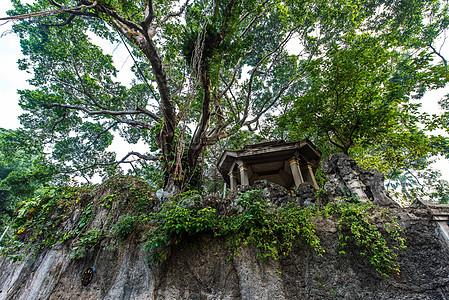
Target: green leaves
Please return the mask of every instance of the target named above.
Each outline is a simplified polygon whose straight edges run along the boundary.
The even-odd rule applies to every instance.
[[[166,247],[172,242],[176,243],[188,236],[200,233],[211,233],[215,236],[222,236],[227,239],[230,255],[238,255],[239,251],[244,245],[253,244],[258,250],[259,258],[269,258],[277,259],[282,255],[288,255],[298,238],[309,244],[319,253],[324,252],[315,233],[316,229],[313,220],[316,215],[312,209],[301,209],[297,207],[282,209],[278,211],[269,209],[266,201],[263,197],[261,191],[253,190],[242,194],[236,201],[237,210],[230,215],[218,215],[215,209],[208,207],[198,210],[194,208],[187,208],[179,206],[179,202],[170,202],[165,205],[163,210],[152,217],[158,226],[149,233],[149,239],[144,245],[146,250],[150,252],[150,256],[155,260],[159,260],[165,257],[164,252]]]
[[[345,248],[351,240],[353,241],[360,251],[360,255],[368,258],[370,263],[375,267],[377,272],[381,275],[387,277],[392,273],[400,273],[396,260],[397,256],[397,251],[405,247],[405,239],[402,231],[395,218],[391,218],[386,210],[376,212],[376,207],[370,203],[359,203],[355,204],[351,203],[344,203],[340,204],[334,203],[330,203],[326,206],[325,211],[339,217],[338,223],[338,227],[341,233],[339,237],[340,243],[340,247]],[[371,219],[374,214],[380,217],[389,218],[391,222],[386,222],[383,226],[387,234],[382,234],[378,226]],[[341,250],[339,254],[346,254],[345,250]],[[388,245],[393,242],[393,246]]]
[[[42,15],[31,20],[23,19],[13,27],[20,38],[25,58],[19,62],[19,68],[33,74],[31,90],[21,91],[21,105],[26,112],[21,118],[22,124],[40,136],[52,155],[52,159],[66,171],[89,178],[96,170],[110,175],[121,160],[105,150],[116,132],[132,145],[142,141],[147,144],[151,155],[163,155],[162,164],[150,160],[132,165],[132,172],[140,174],[152,171],[144,168],[164,168],[165,182],[185,186],[185,178],[194,178],[193,172],[206,148],[222,139],[231,139],[240,130],[256,131],[265,138],[285,138],[284,128],[289,131],[288,139],[310,137],[327,151],[333,151],[336,147],[347,153],[352,148],[378,144],[396,132],[410,131],[419,118],[407,102],[413,98],[419,98],[426,90],[441,87],[448,81],[446,68],[431,61],[436,55],[445,61],[433,44],[436,37],[449,26],[446,3],[430,0],[399,1],[389,0],[384,2],[351,0],[331,1],[254,1],[198,1],[156,1],[102,0],[75,10],[67,9],[79,5],[71,0],[57,0],[57,4],[44,0],[39,0],[32,4],[22,4],[13,0],[16,9],[9,13],[14,14],[54,10],[64,6],[65,12]],[[132,70],[136,75],[128,87],[116,81],[119,67],[97,44],[112,42],[113,48],[124,42],[134,64]],[[281,121],[282,128],[274,126],[276,118],[286,111],[290,112]],[[433,120],[433,126],[439,126],[445,120]]]
[[[321,211],[310,208],[302,208],[294,206],[276,209],[269,207],[260,190],[252,190],[242,194],[235,202],[237,206],[230,215],[219,215],[216,210],[209,207],[200,209],[181,207],[178,202],[170,202],[166,204],[161,212],[155,214],[151,217],[158,227],[148,233],[148,241],[144,243],[145,249],[150,252],[150,257],[156,261],[166,259],[166,248],[176,244],[190,236],[200,233],[213,233],[214,236],[226,238],[229,249],[230,255],[238,255],[242,247],[250,244],[256,247],[259,259],[277,258],[288,255],[296,243],[303,242],[311,246],[321,256],[325,252],[316,233],[317,229],[315,223],[321,218],[328,218],[337,222],[340,233],[339,240],[340,254],[346,254],[345,247],[352,242],[359,250],[361,255],[367,258],[370,262],[383,277],[399,271],[396,260],[397,252],[406,246],[402,231],[395,218],[390,217],[387,210],[376,207],[370,203],[330,203]],[[373,214],[387,221],[377,224],[373,219]]]
[[[54,175],[54,169],[49,165],[44,156],[43,149],[38,136],[32,136],[26,131],[21,129],[15,130],[6,130],[0,129],[0,231],[8,225],[15,213],[15,208],[16,204],[33,196],[36,191],[47,185]]]

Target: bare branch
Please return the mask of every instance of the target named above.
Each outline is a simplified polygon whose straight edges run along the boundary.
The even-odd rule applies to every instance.
[[[156,121],[160,121],[161,119],[160,117],[146,109],[146,108],[138,106],[137,107],[136,111],[141,111],[143,113],[147,115]]]
[[[156,161],[159,160],[159,157],[155,156],[142,154],[138,152],[132,151],[127,154],[119,161],[115,163],[117,165],[126,161],[127,158],[131,156],[136,156],[140,158],[141,159],[152,161]]]
[[[67,173],[72,173],[78,171],[82,171],[90,169],[97,167],[106,166],[112,166],[116,167],[120,164],[125,163],[129,163],[133,161],[129,161],[125,160],[127,159],[131,156],[137,156],[138,158],[150,161],[156,161],[160,159],[158,158],[160,157],[147,155],[132,151],[125,155],[121,160],[117,161],[100,163],[95,163],[89,166],[84,167],[76,170],[72,170],[71,172],[64,172]]]
[[[144,21],[140,23],[140,24],[145,31],[147,31],[149,26],[150,26],[153,21],[154,17],[154,11],[153,2],[152,0],[148,0],[146,5],[145,12],[145,17]]]
[[[53,23],[43,24],[44,26],[59,27],[65,26],[71,23],[75,17],[76,16],[75,14],[71,14],[66,20],[60,23]]]
[[[87,91],[76,64],[73,58],[72,56],[72,63],[73,65],[78,78],[83,89],[83,93],[98,107],[102,109],[103,110],[98,112],[108,112],[107,108],[103,105],[99,103],[91,93]],[[132,114],[137,114],[142,113],[148,116],[158,122],[161,118],[155,114],[151,112],[145,108],[137,106],[136,111],[124,111],[123,113],[117,112],[115,114],[111,114],[111,115]],[[92,114],[99,114],[94,111],[91,111]],[[107,113],[100,113],[103,114],[109,114]],[[81,108],[77,108],[73,107],[73,108],[77,109]],[[70,87],[70,84],[66,84],[69,85]]]
[[[80,110],[84,112],[89,115],[110,115],[114,116],[129,115],[135,115],[142,114],[143,112],[139,110],[120,111],[106,110],[100,110],[96,111],[90,110],[85,107],[77,105],[72,105],[56,103],[53,103],[48,106],[53,107],[59,107],[71,109]]]
[[[137,120],[132,120],[126,119],[119,117],[114,118],[119,122],[122,123],[137,127],[144,129],[151,129],[152,127],[152,126],[145,122]]]
[[[431,44],[427,45],[431,48],[434,53],[442,59],[445,66],[447,67],[447,61],[443,55],[434,48],[435,47],[431,45]]]

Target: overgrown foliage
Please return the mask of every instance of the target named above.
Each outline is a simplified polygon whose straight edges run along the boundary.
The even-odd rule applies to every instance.
[[[3,254],[15,261],[23,259],[24,255],[30,251],[35,254],[58,243],[68,245],[72,251],[70,257],[76,259],[82,258],[98,245],[115,246],[126,240],[131,236],[137,236],[144,239],[142,246],[148,251],[151,259],[156,262],[166,259],[170,248],[192,236],[205,234],[226,240],[229,252],[229,259],[238,254],[242,247],[252,245],[256,248],[259,259],[278,259],[282,256],[288,256],[292,249],[298,245],[308,245],[321,256],[327,251],[322,247],[317,230],[317,222],[327,219],[338,224],[340,254],[344,254],[347,247],[357,248],[362,256],[365,256],[382,276],[400,272],[395,259],[400,248],[404,247],[404,240],[402,232],[395,219],[389,216],[388,210],[379,208],[369,203],[331,203],[323,208],[303,208],[293,205],[281,208],[273,208],[260,190],[251,190],[243,193],[231,203],[235,205],[225,212],[209,206],[201,206],[201,197],[193,191],[180,195],[165,203],[159,212],[150,213],[154,204],[148,185],[135,178],[116,177],[104,185],[94,189],[85,187],[75,188],[46,189],[38,196],[21,204],[19,215],[14,222],[15,235],[9,242],[9,246],[2,249]],[[108,217],[103,220],[96,220],[94,225],[93,218],[106,212]],[[376,222],[374,218],[381,218],[387,222]],[[103,192],[108,191],[103,197],[95,197]]]
[[[48,146],[50,160],[61,173],[72,173],[89,178],[96,174],[111,176],[119,165],[128,164],[130,172],[156,180],[154,174],[163,169],[160,184],[180,187],[186,191],[189,187],[199,187],[208,147],[224,141],[257,131],[251,140],[281,138],[287,133],[302,132],[297,138],[308,137],[318,144],[326,133],[330,138],[321,148],[330,153],[337,147],[346,152],[354,145],[378,149],[394,149],[392,133],[408,132],[417,126],[416,108],[409,98],[420,98],[426,90],[441,88],[447,83],[447,63],[435,41],[449,27],[447,2],[430,0],[342,1],[313,0],[289,1],[193,0],[183,1],[73,0],[36,0],[31,5],[12,0],[15,9],[9,13],[16,22],[12,30],[20,37],[25,58],[19,61],[19,68],[34,74],[30,82],[34,89],[20,91],[20,104],[25,112],[21,117],[22,124]],[[116,77],[119,71],[112,57],[101,50],[99,39],[105,44],[126,45],[135,77],[130,84],[120,83]],[[109,150],[114,136],[121,135],[130,145],[142,141],[148,148],[130,151],[121,158]],[[301,120],[292,117],[280,128],[276,119],[286,112],[302,112],[305,107],[308,114],[300,116]],[[445,127],[447,117],[430,120],[434,128]],[[316,130],[298,130],[297,122],[308,125],[316,123]],[[418,150],[418,144],[412,142],[399,145],[405,150],[411,143]],[[427,143],[417,143],[428,153]]]
[[[0,128],[0,232],[1,235],[16,214],[15,208],[18,203],[34,196],[35,192],[48,184],[54,174],[51,165],[47,164],[44,155],[42,145],[25,131],[21,129],[15,130],[5,130]]]
[[[358,247],[361,255],[367,257],[370,262],[382,276],[387,276],[392,273],[399,273],[396,257],[399,249],[405,247],[405,240],[395,218],[390,218],[387,210],[378,208],[369,203],[330,203],[322,210],[293,206],[275,209],[269,206],[261,191],[253,190],[241,195],[235,202],[236,206],[230,215],[219,215],[215,209],[208,207],[200,209],[179,206],[179,201],[168,202],[160,212],[153,215],[153,220],[157,223],[157,227],[148,233],[148,240],[144,245],[153,260],[166,259],[166,249],[190,236],[200,233],[206,233],[219,237],[226,238],[230,253],[230,257],[237,255],[242,247],[250,244],[256,246],[259,259],[277,259],[281,256],[287,256],[297,243],[308,244],[320,255],[325,252],[316,233],[316,221],[322,218],[327,218],[338,221],[339,237],[341,250],[339,254],[345,254],[345,248],[351,244]],[[373,220],[374,216],[381,217],[390,220],[382,224],[382,228]]]
[[[405,239],[402,235],[402,230],[399,226],[395,217],[390,218],[386,210],[380,210],[370,203],[330,203],[324,209],[324,213],[338,218],[338,223],[340,246],[344,249],[352,240],[359,249],[361,255],[368,258],[370,262],[382,276],[386,276],[392,272],[399,274],[400,271],[396,262],[397,253],[401,248],[405,248]],[[391,220],[383,224],[383,233],[371,219],[377,217],[386,217]],[[389,246],[387,240],[389,238],[393,245]],[[345,255],[345,249],[339,252]]]
[[[91,250],[101,243],[119,243],[124,241],[130,236],[144,227],[148,222],[147,212],[151,211],[153,204],[150,185],[136,178],[116,176],[100,187],[92,186],[56,188],[47,188],[40,190],[38,195],[19,204],[18,214],[12,225],[15,234],[8,242],[8,246],[2,249],[3,254],[14,260],[21,260],[24,254],[30,252],[35,253],[59,243],[68,245],[72,251],[70,258],[82,258]],[[100,228],[92,225],[93,218],[101,210],[106,211],[107,219],[102,221]],[[107,194],[103,197],[98,197],[102,192]]]

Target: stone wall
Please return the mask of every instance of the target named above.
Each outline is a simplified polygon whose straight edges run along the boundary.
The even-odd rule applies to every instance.
[[[171,248],[165,261],[161,263],[148,263],[147,254],[139,245],[143,242],[134,234],[125,242],[118,244],[100,244],[81,259],[71,259],[69,245],[59,244],[34,256],[29,255],[21,262],[15,264],[4,258],[0,258],[0,300],[7,299],[93,299],[258,299],[430,299],[449,299],[449,244],[441,230],[448,222],[443,222],[449,215],[449,207],[437,207],[421,204],[411,208],[399,208],[392,203],[381,186],[383,177],[374,171],[361,170],[347,156],[337,155],[323,162],[323,168],[329,179],[327,201],[336,201],[347,192],[359,200],[372,201],[378,204],[391,206],[390,215],[397,216],[399,224],[404,230],[407,248],[399,251],[398,261],[401,272],[387,277],[381,277],[353,243],[348,243],[345,254],[340,254],[337,223],[332,219],[318,219],[317,224],[317,233],[326,252],[320,257],[307,243],[297,243],[288,256],[282,256],[277,260],[258,261],[255,248],[250,245],[243,248],[237,256],[231,257],[225,239],[203,234],[189,237]],[[304,185],[299,188],[295,197],[282,187],[266,182],[256,182],[252,188],[260,190],[268,200],[270,209],[292,205],[314,206],[313,187]],[[241,187],[227,199],[221,200],[214,197],[206,197],[201,204],[225,212],[235,209],[236,197],[250,187]],[[91,229],[105,229],[109,213],[100,205],[92,217]],[[97,269],[92,282],[87,287],[81,284],[82,273],[92,265]],[[94,196],[94,204],[114,193],[114,189],[100,187]],[[63,225],[69,230],[75,227],[80,214],[79,209],[75,209]],[[183,201],[178,205],[193,206],[199,205],[194,201]],[[160,209],[160,202],[155,202],[151,209]],[[380,224],[386,221],[379,217],[373,218]]]
[[[205,235],[196,236],[173,247],[166,261],[158,265],[146,263],[146,254],[134,238],[119,247],[111,248],[106,246],[98,248],[83,259],[74,260],[69,258],[69,249],[64,246],[58,246],[15,264],[5,259],[0,260],[0,299],[176,299],[387,299],[447,299],[449,292],[449,270],[447,266],[449,251],[427,209],[419,208],[395,209],[392,213],[397,215],[407,237],[407,248],[399,253],[400,274],[394,274],[387,278],[380,277],[367,260],[359,255],[357,248],[350,246],[345,255],[339,254],[337,226],[333,221],[325,219],[317,224],[318,233],[326,253],[319,257],[308,245],[298,245],[289,255],[278,260],[258,261],[253,247],[245,247],[239,255],[230,260],[225,240]],[[86,287],[81,284],[82,273],[90,266],[96,266],[96,273],[91,284]]]

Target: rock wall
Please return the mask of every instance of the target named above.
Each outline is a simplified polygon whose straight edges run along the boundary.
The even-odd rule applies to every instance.
[[[340,197],[348,195],[354,197],[363,202],[370,201],[380,206],[399,207],[399,204],[389,197],[384,187],[384,177],[382,173],[377,170],[366,170],[361,168],[356,164],[355,160],[342,153],[336,153],[328,159],[324,159],[321,164],[324,173],[328,179],[328,181],[323,188],[329,193],[330,201],[334,201]]]
[[[15,264],[5,259],[0,260],[0,299],[191,299],[380,299],[447,299],[449,295],[449,248],[441,236],[427,209],[419,208],[395,209],[392,213],[396,214],[407,238],[407,248],[399,253],[400,274],[394,274],[387,278],[380,277],[367,260],[359,255],[357,248],[350,246],[345,255],[339,254],[337,226],[333,221],[324,219],[316,225],[325,253],[320,257],[307,245],[298,244],[289,255],[278,260],[258,261],[254,249],[250,246],[242,249],[239,256],[229,259],[229,253],[225,241],[205,234],[196,236],[173,247],[166,261],[161,264],[147,264],[146,254],[140,246],[135,237],[118,247],[101,246],[82,259],[70,259],[68,246],[56,246],[33,257],[28,256],[24,261]],[[96,274],[88,287],[81,284],[81,275],[90,266],[96,266]]]
[[[142,242],[136,234],[132,234],[125,242],[118,244],[110,239],[108,243],[100,243],[82,259],[70,259],[70,246],[74,241],[56,245],[34,256],[30,254],[19,264],[0,257],[0,300],[71,299],[187,299],[195,300],[210,299],[388,299],[449,299],[449,243],[447,238],[449,207],[423,205],[402,209],[393,204],[383,188],[383,176],[379,172],[360,169],[353,160],[343,155],[337,155],[323,162],[323,169],[329,178],[327,201],[341,201],[348,191],[356,199],[367,201],[390,207],[390,215],[396,215],[407,239],[407,248],[399,250],[398,261],[401,273],[382,278],[352,242],[345,248],[346,254],[340,254],[338,225],[334,219],[318,219],[316,226],[322,247],[326,252],[319,256],[307,243],[297,243],[288,256],[282,256],[277,260],[258,260],[255,248],[249,245],[241,249],[238,256],[230,257],[230,250],[224,238],[217,238],[207,234],[197,234],[171,247],[166,260],[159,264],[147,262],[147,253],[139,246]],[[95,213],[87,226],[89,230],[109,231],[112,227],[111,220],[118,220],[120,215],[134,207],[143,205],[144,212],[160,210],[162,201],[137,180],[122,178],[114,182],[101,186],[92,193],[92,197],[81,197],[60,227],[61,232],[71,232],[79,221],[83,206],[95,204]],[[302,185],[294,197],[282,187],[265,182],[256,182],[251,188],[261,190],[268,202],[270,210],[290,205],[313,206],[315,197],[313,187]],[[178,205],[186,207],[196,207],[198,199],[203,207],[212,207],[223,213],[239,209],[234,202],[239,192],[248,191],[250,187],[241,187],[227,199],[221,200],[211,197],[182,200]],[[81,279],[85,270],[93,266],[96,270],[92,283],[87,286],[82,285]],[[147,201],[136,201],[135,196],[148,194]],[[386,221],[379,217],[372,216],[380,224]],[[116,199],[109,203],[107,199]]]

